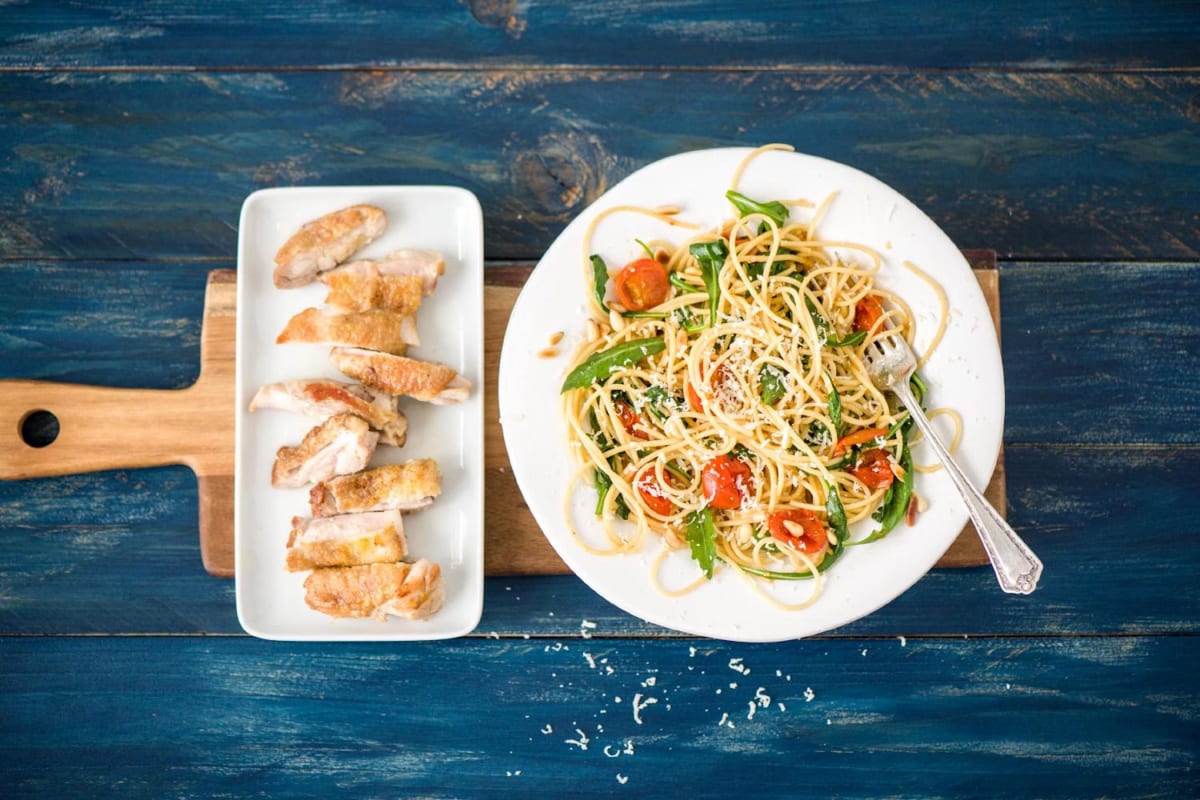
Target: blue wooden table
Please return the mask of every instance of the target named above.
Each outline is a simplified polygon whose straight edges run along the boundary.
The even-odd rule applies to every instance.
[[[196,379],[204,275],[233,264],[240,201],[257,188],[297,184],[457,184],[475,191],[485,208],[488,270],[531,264],[573,215],[624,175],[656,158],[699,147],[784,141],[876,174],[921,205],[962,247],[997,250],[1002,288],[1009,518],[1047,563],[1041,589],[1029,598],[1001,595],[989,569],[936,570],[879,613],[816,639],[756,647],[677,636],[620,613],[573,577],[489,577],[482,623],[471,637],[436,644],[275,644],[245,636],[235,617],[232,582],[206,576],[198,562],[196,481],[183,466],[0,484],[0,796],[181,796],[472,797],[516,795],[944,797],[1194,797],[1200,794],[1200,590],[1200,325],[1200,15],[1190,3],[759,3],[483,1],[387,5],[338,1],[96,3],[3,5],[0,23],[0,376],[150,388],[181,388]]]

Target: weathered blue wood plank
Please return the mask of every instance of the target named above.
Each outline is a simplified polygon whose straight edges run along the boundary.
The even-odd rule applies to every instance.
[[[1194,445],[1200,443],[1200,320],[1191,308],[1200,296],[1200,263],[1182,264],[1010,264],[1001,268],[1002,351],[1005,369],[1006,407],[1005,442],[1159,442]]]
[[[656,66],[845,66],[921,68],[1008,67],[1178,67],[1195,65],[1195,31],[1199,20],[1192,3],[1059,2],[961,3],[939,5],[934,19],[922,4],[868,0],[851,5],[830,1],[797,3],[772,0],[752,4],[674,0],[647,5],[625,1],[588,3],[473,0],[457,4],[364,4],[335,0],[303,0],[299,2],[220,2],[124,3],[111,0],[78,5],[39,3],[9,7],[0,19],[0,66],[262,66],[498,64]]]
[[[1006,373],[1006,439],[1007,443],[1200,444],[1200,327],[1191,308],[1200,292],[1200,264],[1014,263],[1001,266],[1002,348]],[[76,262],[0,263],[0,376],[130,387],[177,388],[195,381],[199,360],[199,323],[206,272],[225,263],[176,261],[148,262]]]
[[[884,610],[833,633],[853,637],[979,634],[1200,633],[1200,596],[1192,588],[1200,569],[1200,538],[1195,515],[1195,475],[1200,474],[1200,448],[1178,450],[1014,447],[1007,451],[1010,520],[1044,560],[1047,570],[1036,595],[1026,598],[1001,594],[989,569],[935,570]],[[231,582],[208,577],[201,569],[197,547],[195,481],[185,468],[166,468],[0,484],[0,632],[11,634],[121,633],[238,633]],[[659,636],[663,631],[618,611],[573,577],[489,578],[478,636]]]
[[[989,247],[1010,258],[1193,258],[1200,255],[1200,165],[1196,73],[812,73],[804,71],[415,70],[407,71],[229,72],[42,72],[5,74],[0,102],[0,148],[11,155],[0,167],[0,246],[8,258],[232,257],[238,212],[245,195],[264,186],[300,184],[454,183],[476,191],[484,206],[489,258],[537,258],[570,218],[617,180],[650,161],[688,149],[787,140],[800,150],[852,164],[884,179],[923,207],[962,247]]]
[[[1200,658],[1200,638],[1176,637],[849,642],[817,641],[764,646],[715,646],[703,641],[459,642],[389,646],[336,645],[284,646],[244,639],[144,638],[2,640],[0,767],[6,798],[120,795],[124,797],[204,796],[509,797],[522,793],[691,797],[739,797],[752,781],[755,796],[920,797],[970,796],[1163,798],[1193,796],[1198,786],[1197,739],[1200,708],[1190,665]]]

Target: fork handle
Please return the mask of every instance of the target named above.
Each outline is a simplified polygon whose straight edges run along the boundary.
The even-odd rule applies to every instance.
[[[1043,568],[1040,560],[986,499],[971,483],[939,440],[930,423],[909,389],[907,380],[901,380],[892,387],[930,444],[960,493],[967,507],[970,517],[987,553],[1001,587],[1006,593],[1029,594],[1035,590]]]

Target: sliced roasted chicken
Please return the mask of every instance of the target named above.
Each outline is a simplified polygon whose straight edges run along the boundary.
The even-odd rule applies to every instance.
[[[395,510],[390,510],[313,519],[294,517],[287,545],[287,567],[289,571],[302,571],[320,567],[349,566],[400,561],[408,554],[401,513]]]
[[[396,465],[387,465],[317,483],[310,491],[310,504],[313,517],[325,517],[342,514],[393,509],[407,511],[417,510],[429,506],[440,493],[440,476],[436,461],[432,459],[419,459]]]
[[[321,419],[340,413],[350,413],[366,419],[371,428],[380,432],[379,443],[401,446],[406,440],[407,420],[401,411],[396,397],[361,385],[322,379],[303,379],[264,385],[258,391],[248,407],[251,412],[261,409],[283,410]]]
[[[414,275],[389,275],[381,274],[374,262],[358,262],[322,275],[322,280],[330,288],[324,303],[340,310],[349,312],[375,310],[386,310],[405,315],[415,314],[421,304],[424,294],[424,278]],[[360,269],[347,269],[360,264]]]
[[[408,396],[436,404],[451,404],[463,402],[469,395],[472,385],[449,366],[358,348],[334,347],[330,356],[337,369],[371,388],[391,394]]]
[[[375,449],[380,434],[371,431],[366,420],[353,414],[341,413],[330,417],[310,430],[297,447],[282,447],[278,450],[272,473],[272,485],[278,488],[296,488],[365,469]]]
[[[278,337],[276,343],[320,343],[356,347],[396,354],[403,354],[408,346],[420,345],[414,317],[383,310],[374,310],[362,312],[330,314],[315,308],[308,308],[293,316]]]
[[[322,281],[330,284],[335,276],[347,273],[356,273],[366,276],[373,275],[396,276],[415,276],[421,278],[423,295],[428,296],[435,290],[438,279],[444,272],[444,262],[440,254],[430,250],[404,249],[391,252],[379,260],[363,260],[351,262],[321,276]]]
[[[349,258],[356,252],[383,234],[387,224],[386,216],[382,209],[368,205],[355,205],[325,215],[307,223],[280,248],[275,257],[274,283],[277,288],[293,288],[311,283],[320,272],[332,269]]]
[[[383,621],[389,614],[413,620],[427,619],[441,609],[445,595],[440,566],[423,559],[413,563],[376,563],[359,566],[316,568],[305,581],[306,603],[315,610],[334,617],[370,617]]]

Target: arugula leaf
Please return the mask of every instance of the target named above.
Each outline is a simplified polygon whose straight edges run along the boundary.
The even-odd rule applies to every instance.
[[[665,463],[664,468],[676,477],[690,484],[692,480],[692,475],[684,468],[674,461]]]
[[[717,533],[713,521],[711,509],[707,507],[689,513],[686,519],[686,538],[690,546],[692,558],[697,561],[707,578],[711,579],[717,555],[715,542]]]
[[[829,522],[840,545],[844,545],[849,536],[847,517],[836,487],[826,484],[828,494],[826,504],[826,510]]]
[[[643,241],[639,239],[635,238],[635,242],[646,252],[648,258],[653,260],[657,260],[654,253],[648,245]]]
[[[842,421],[842,409],[840,395],[831,380],[831,390],[828,399],[828,411],[830,419],[834,427],[833,433],[835,439],[840,438],[844,428]]]
[[[608,349],[594,353],[567,376],[562,387],[561,392],[585,387],[605,380],[613,374],[630,365],[663,351],[666,345],[660,336],[622,342]]]
[[[686,294],[696,291],[696,288],[689,283],[677,272],[671,271],[668,277],[669,282],[678,289],[681,293]]]
[[[833,348],[842,347],[852,347],[861,344],[866,338],[867,332],[861,330],[848,334],[843,338],[832,337],[828,337],[825,342],[826,346]]]
[[[885,495],[884,501],[872,516],[876,521],[880,522],[880,528],[861,540],[850,544],[854,545],[865,544],[882,539],[906,517],[913,492],[913,482],[914,470],[910,451],[906,440],[903,448],[900,463],[905,472],[904,478],[894,482]]]
[[[924,406],[924,399],[927,392],[927,388],[924,382],[915,371],[910,380],[910,389],[912,390],[919,405]]]
[[[759,373],[760,396],[764,404],[772,406],[785,396],[787,392],[785,382],[786,373],[775,365],[767,363],[761,367]]]
[[[627,520],[631,517],[631,512],[627,504],[623,495],[618,495],[615,505],[617,516],[623,520]]]
[[[606,265],[602,257],[593,253],[590,258],[592,268],[593,280],[593,288],[594,294],[600,306],[605,312],[609,311],[605,301],[606,288],[608,279],[608,273]]]
[[[823,449],[834,442],[827,427],[815,421],[810,423],[806,432],[803,437],[803,441],[808,445],[815,450]]]
[[[593,480],[597,493],[597,502],[595,510],[595,516],[601,516],[605,505],[605,501],[608,493],[611,488],[612,483],[607,473],[597,467],[593,469]]]
[[[838,337],[828,321],[823,316],[817,306],[807,295],[805,299],[806,306],[813,320],[819,339],[826,347],[841,347],[856,346],[864,341],[867,335],[867,331],[858,331],[850,333],[843,337]]]
[[[753,279],[758,279],[763,275],[765,268],[766,261],[744,263],[745,268],[748,278]],[[787,261],[772,261],[770,268],[769,275],[774,276],[782,273],[788,270],[792,266]]]
[[[743,216],[751,214],[761,214],[771,219],[779,228],[783,227],[790,214],[788,207],[780,201],[772,201],[764,203],[753,200],[733,190],[728,190],[725,197],[734,205]],[[760,234],[765,227],[765,223],[760,228]]]
[[[733,457],[744,462],[749,462],[754,460],[755,456],[754,452],[752,451],[744,445],[739,443],[731,449],[730,454]]]
[[[813,322],[820,341],[825,342],[829,337],[829,325],[814,302],[806,294],[805,299],[805,303]]]
[[[715,326],[720,293],[719,280],[720,273],[729,254],[728,247],[723,238],[710,241],[693,243],[689,249],[691,254],[697,261],[701,270],[702,279],[708,292],[709,304],[709,314],[708,327]]]

